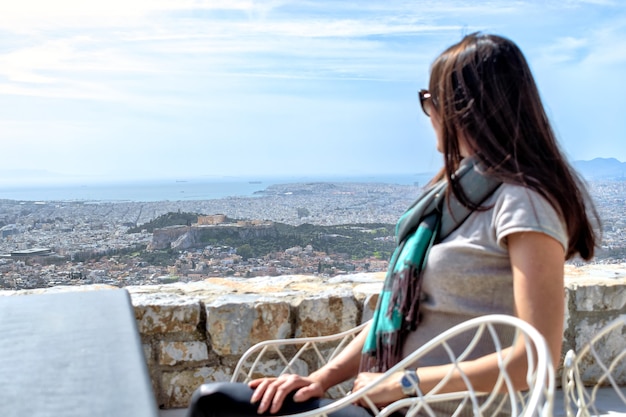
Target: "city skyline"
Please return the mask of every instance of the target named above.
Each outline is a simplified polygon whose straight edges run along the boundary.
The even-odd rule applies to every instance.
[[[469,32],[480,31],[508,36],[521,47],[529,61],[560,142],[570,160],[588,160],[599,157],[626,161],[626,126],[619,111],[626,108],[626,86],[620,82],[626,61],[626,4],[611,0],[513,1],[497,0],[481,6],[469,1],[362,2],[326,1],[206,1],[134,0],[93,3],[74,0],[4,2],[0,4],[0,120],[4,157],[0,169],[0,187],[41,184],[176,178],[414,174],[435,171],[441,162],[430,123],[418,107],[417,91],[427,85],[429,65],[440,52]]]

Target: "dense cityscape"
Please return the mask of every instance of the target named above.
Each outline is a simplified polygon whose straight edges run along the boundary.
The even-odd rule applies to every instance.
[[[128,202],[70,201],[26,201],[0,200],[0,289],[42,288],[59,285],[109,284],[122,287],[128,285],[151,285],[174,282],[189,282],[217,276],[268,276],[288,274],[315,274],[330,276],[351,272],[373,272],[386,270],[387,258],[375,255],[357,258],[348,253],[328,253],[310,244],[291,247],[259,257],[246,256],[242,250],[216,242],[200,246],[186,247],[173,239],[169,244],[169,253],[174,255],[171,263],[150,262],[137,255],[154,243],[154,233],[141,227],[166,213],[195,213],[203,216],[222,215],[248,224],[274,222],[297,226],[305,224],[318,225],[393,224],[420,192],[417,186],[388,184],[342,183],[275,184],[256,197],[236,197],[198,201]],[[623,214],[626,201],[626,181],[603,181],[590,183],[590,189],[603,223],[603,244],[594,262],[603,263],[623,262],[626,257],[626,218]],[[392,234],[378,238],[393,244]]]

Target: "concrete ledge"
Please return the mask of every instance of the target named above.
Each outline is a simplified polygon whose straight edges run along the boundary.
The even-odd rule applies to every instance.
[[[195,387],[207,381],[227,381],[240,355],[254,343],[269,339],[330,334],[351,328],[371,317],[384,277],[382,273],[346,275],[330,278],[310,276],[287,276],[225,279],[215,278],[193,283],[127,287],[131,297],[157,402],[161,408],[185,408]],[[594,265],[566,268],[566,316],[563,350],[578,349],[600,328],[618,315],[626,313],[626,264],[614,265]],[[0,295],[16,295],[35,292],[101,290],[108,286],[87,286],[83,287],[60,287],[42,290],[0,292]],[[622,347],[624,339],[612,341]],[[626,386],[626,374],[619,382]]]

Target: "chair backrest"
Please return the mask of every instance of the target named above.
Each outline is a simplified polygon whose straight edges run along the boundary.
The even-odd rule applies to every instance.
[[[613,320],[606,325],[587,342],[579,352],[572,350],[568,351],[565,357],[562,378],[562,383],[564,395],[564,406],[567,417],[584,417],[605,414],[608,410],[604,410],[598,403],[600,389],[613,389],[615,404],[621,402],[621,410],[609,410],[626,413],[626,387],[620,387],[620,379],[623,383],[626,376],[626,313]]]

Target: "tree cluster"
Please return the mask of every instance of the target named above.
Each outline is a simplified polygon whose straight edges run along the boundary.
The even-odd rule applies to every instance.
[[[188,226],[192,224],[197,223],[199,215],[195,213],[179,212],[170,212],[162,215],[147,223],[133,227],[128,229],[127,233],[139,233],[143,230],[152,233],[155,229],[178,225],[186,225]]]

